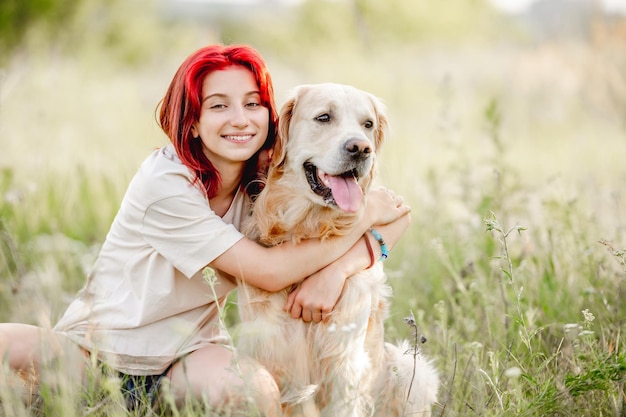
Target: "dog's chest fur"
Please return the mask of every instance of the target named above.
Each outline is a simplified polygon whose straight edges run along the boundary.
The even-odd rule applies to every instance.
[[[264,206],[258,210],[253,211],[244,228],[246,236],[265,246],[273,246],[290,241],[296,242],[306,239],[324,239],[342,235],[348,232],[358,220],[361,212],[353,213],[345,213],[336,208],[315,204],[290,184],[286,184],[284,180],[268,183],[255,202],[255,207]]]

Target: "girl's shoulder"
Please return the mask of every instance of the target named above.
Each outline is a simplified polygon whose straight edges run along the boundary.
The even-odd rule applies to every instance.
[[[140,168],[140,172],[141,172],[148,177],[159,179],[169,179],[168,176],[172,175],[177,177],[182,176],[187,181],[193,181],[194,175],[182,162],[178,156],[172,144],[170,144],[155,150],[145,159]]]
[[[194,175],[179,159],[172,145],[171,144],[164,147],[157,149],[144,160],[129,186],[128,192],[139,198],[148,204],[168,198],[190,193],[195,195],[199,198],[204,199],[203,191],[196,181],[194,181]]]

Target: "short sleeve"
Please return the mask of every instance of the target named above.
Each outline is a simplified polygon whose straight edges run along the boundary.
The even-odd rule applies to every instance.
[[[212,210],[206,200],[199,193],[195,193],[191,187],[188,192],[160,200],[150,205],[146,211],[142,223],[141,232],[146,242],[186,276],[190,278],[200,270],[244,237],[232,224],[227,223]]]

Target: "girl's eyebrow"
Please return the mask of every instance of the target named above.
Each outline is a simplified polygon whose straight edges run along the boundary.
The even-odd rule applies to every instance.
[[[221,93],[212,93],[214,94],[210,94],[202,99],[203,104],[206,100],[216,97],[219,98],[227,98],[228,96],[227,94]],[[246,97],[254,95],[260,95],[260,91],[256,90],[255,90],[245,93],[244,96]]]

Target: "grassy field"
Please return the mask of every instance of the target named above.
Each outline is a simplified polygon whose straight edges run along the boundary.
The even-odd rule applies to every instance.
[[[393,46],[346,34],[330,47],[320,39],[304,41],[306,33],[293,30],[291,40],[284,40],[290,26],[269,29],[260,18],[256,27],[221,24],[220,31],[178,26],[162,28],[146,17],[133,25],[123,46],[108,47],[97,34],[89,34],[70,51],[44,44],[36,35],[0,72],[0,320],[46,325],[55,322],[84,280],[134,171],[151,150],[167,142],[155,124],[154,110],[179,62],[196,47],[220,40],[252,43],[265,54],[274,77],[278,102],[282,103],[296,84],[325,81],[345,82],[370,91],[385,100],[393,132],[381,153],[381,182],[403,194],[413,208],[413,225],[385,265],[395,294],[388,326],[388,339],[413,337],[403,318],[412,313],[427,342],[419,347],[440,368],[442,385],[434,416],[626,416],[626,323],[626,129],[626,52],[620,46],[626,37],[597,36],[588,42],[533,42],[516,33],[492,38],[503,23],[493,23],[477,35],[450,34],[456,20],[446,21]],[[18,404],[7,389],[0,393],[0,415],[125,415],[116,404],[115,382],[105,378],[83,392],[66,385],[62,371],[55,371],[41,402],[31,407]]]

